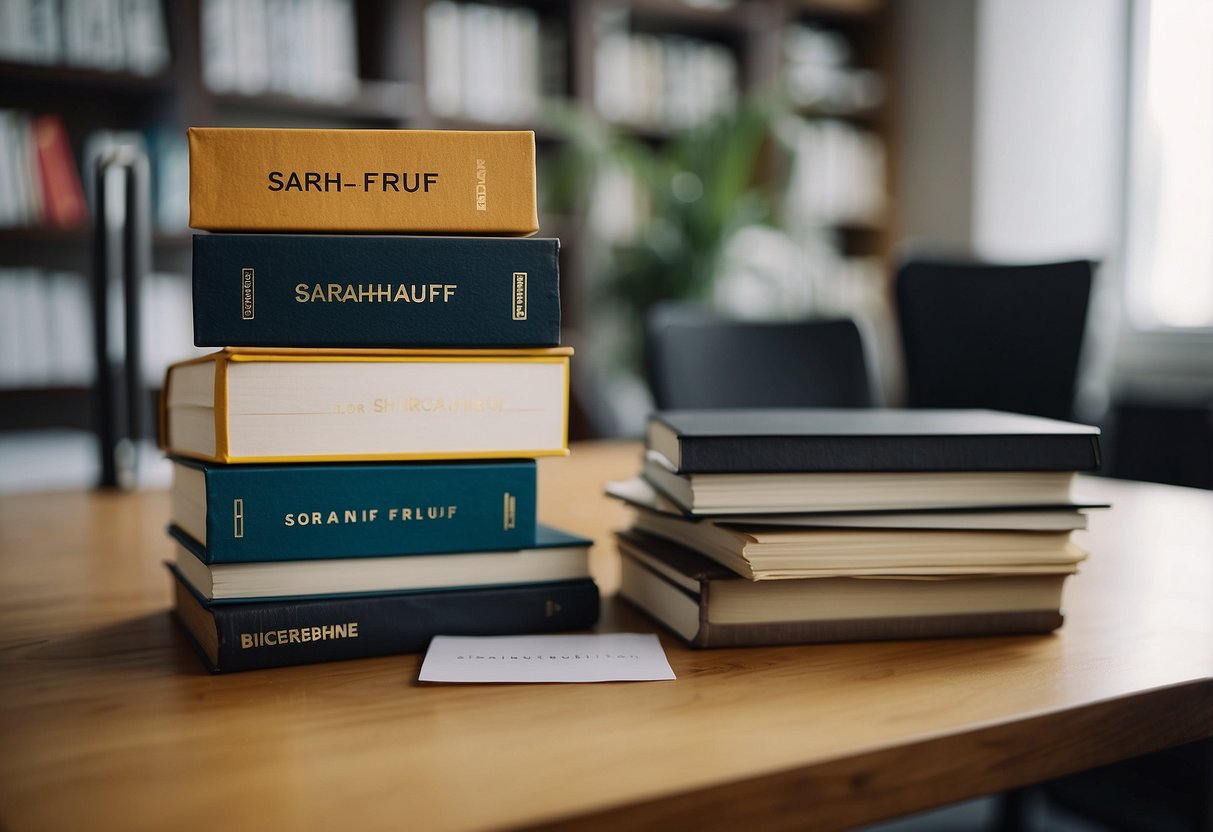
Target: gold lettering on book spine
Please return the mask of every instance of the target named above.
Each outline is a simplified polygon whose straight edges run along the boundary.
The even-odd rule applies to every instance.
[[[487,192],[487,162],[483,159],[477,158],[475,164],[475,174],[476,178],[475,195],[475,206],[477,211],[488,211]]]
[[[244,503],[242,498],[235,498],[233,501],[233,537],[240,540],[244,535]]]
[[[242,320],[253,320],[255,316],[254,268],[242,268],[241,273],[241,312]]]
[[[528,276],[526,272],[513,272],[513,320],[527,320],[527,278]]]
[[[240,634],[241,648],[270,647],[333,640],[359,638],[359,624],[355,621],[350,622],[329,625],[284,629]]]

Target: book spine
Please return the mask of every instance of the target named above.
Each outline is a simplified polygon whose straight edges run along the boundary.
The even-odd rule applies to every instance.
[[[803,644],[879,640],[900,640],[930,638],[995,636],[1050,633],[1063,625],[1063,615],[1057,610],[1041,610],[945,615],[797,622],[779,622],[748,624],[717,624],[703,623],[691,646],[703,648]]]
[[[985,471],[1091,471],[1100,468],[1099,439],[1088,434],[1046,436],[1032,435],[848,437],[843,440],[827,437],[680,437],[680,473],[868,472]]]
[[[34,118],[32,127],[43,199],[43,211],[45,223],[59,228],[72,229],[80,226],[87,220],[87,209],[82,186],[72,153],[66,129],[61,118],[55,114],[45,114]]]
[[[366,557],[451,552],[510,550],[533,547],[536,540],[536,466],[533,460],[484,464],[231,467],[206,468],[206,563]]]
[[[540,347],[560,344],[558,241],[554,239],[214,234],[193,237],[194,339],[199,346],[378,347]]]
[[[190,226],[213,231],[331,231],[529,235],[538,230],[535,182],[535,135],[528,131],[301,130],[227,128],[190,128]]]
[[[211,607],[218,630],[218,672],[227,672],[424,651],[433,635],[510,635],[543,633],[588,628],[598,620],[599,596],[596,585],[589,580],[485,589],[382,595],[292,602],[218,605]]]

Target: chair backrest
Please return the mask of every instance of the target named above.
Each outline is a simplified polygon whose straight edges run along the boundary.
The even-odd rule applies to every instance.
[[[788,322],[757,322],[722,319],[700,304],[668,302],[655,306],[646,320],[646,375],[658,409],[754,407],[866,407],[873,403],[861,335],[855,323],[849,319],[807,320]]]
[[[908,262],[899,269],[895,289],[906,371],[906,404],[911,407],[983,407],[1066,419],[1072,416],[1080,353],[1084,335],[1094,264],[1088,260],[1034,265],[995,265],[954,263]]]

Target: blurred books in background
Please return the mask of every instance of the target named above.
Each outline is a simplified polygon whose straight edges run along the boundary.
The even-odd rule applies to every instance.
[[[91,291],[86,274],[30,268],[0,267],[0,388],[67,387],[92,385],[95,369]],[[186,277],[170,274],[151,274],[144,283],[141,322],[142,379],[154,389],[163,382],[165,369],[170,363],[201,353],[191,342],[190,286]],[[118,353],[123,329],[111,326],[112,350]],[[110,309],[122,308],[117,298],[111,298]]]
[[[161,0],[5,0],[0,6],[0,60],[32,64],[57,64],[72,67],[152,76],[168,68],[169,46]]]
[[[76,156],[62,117],[56,113],[35,114],[21,110],[0,110],[0,228],[37,228],[82,232],[88,227],[94,201],[92,174],[98,160],[107,152],[121,146],[134,147],[148,155],[151,176],[152,224],[162,234],[184,233],[188,217],[188,158],[184,134],[172,128],[157,125],[142,131],[95,130],[84,137],[80,157]]]
[[[270,93],[323,100],[344,100],[355,94],[359,85],[356,13],[352,0],[203,0],[201,11],[201,41],[204,83],[211,92],[253,95]]]

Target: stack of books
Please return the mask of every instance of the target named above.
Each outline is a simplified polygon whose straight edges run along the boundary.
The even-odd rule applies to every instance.
[[[174,464],[171,535],[178,545],[173,569],[177,616],[214,670],[238,670],[423,650],[435,634],[475,635],[520,634],[585,628],[598,619],[599,594],[589,572],[589,541],[536,523],[536,457],[567,454],[569,349],[559,347],[558,240],[522,237],[536,231],[534,135],[527,132],[490,132],[194,129],[190,131],[191,226],[213,232],[194,236],[194,342],[221,350],[170,367],[163,392],[161,438]]]
[[[1074,474],[1099,467],[1098,428],[1024,415],[978,410],[743,410],[666,411],[650,418],[643,474],[629,481],[608,484],[606,492],[635,506],[635,523],[617,535],[622,559],[622,595],[697,647],[1049,632],[1062,625],[1062,588],[1087,554],[1071,541],[1072,531],[1086,527],[1086,505],[1071,496]]]

